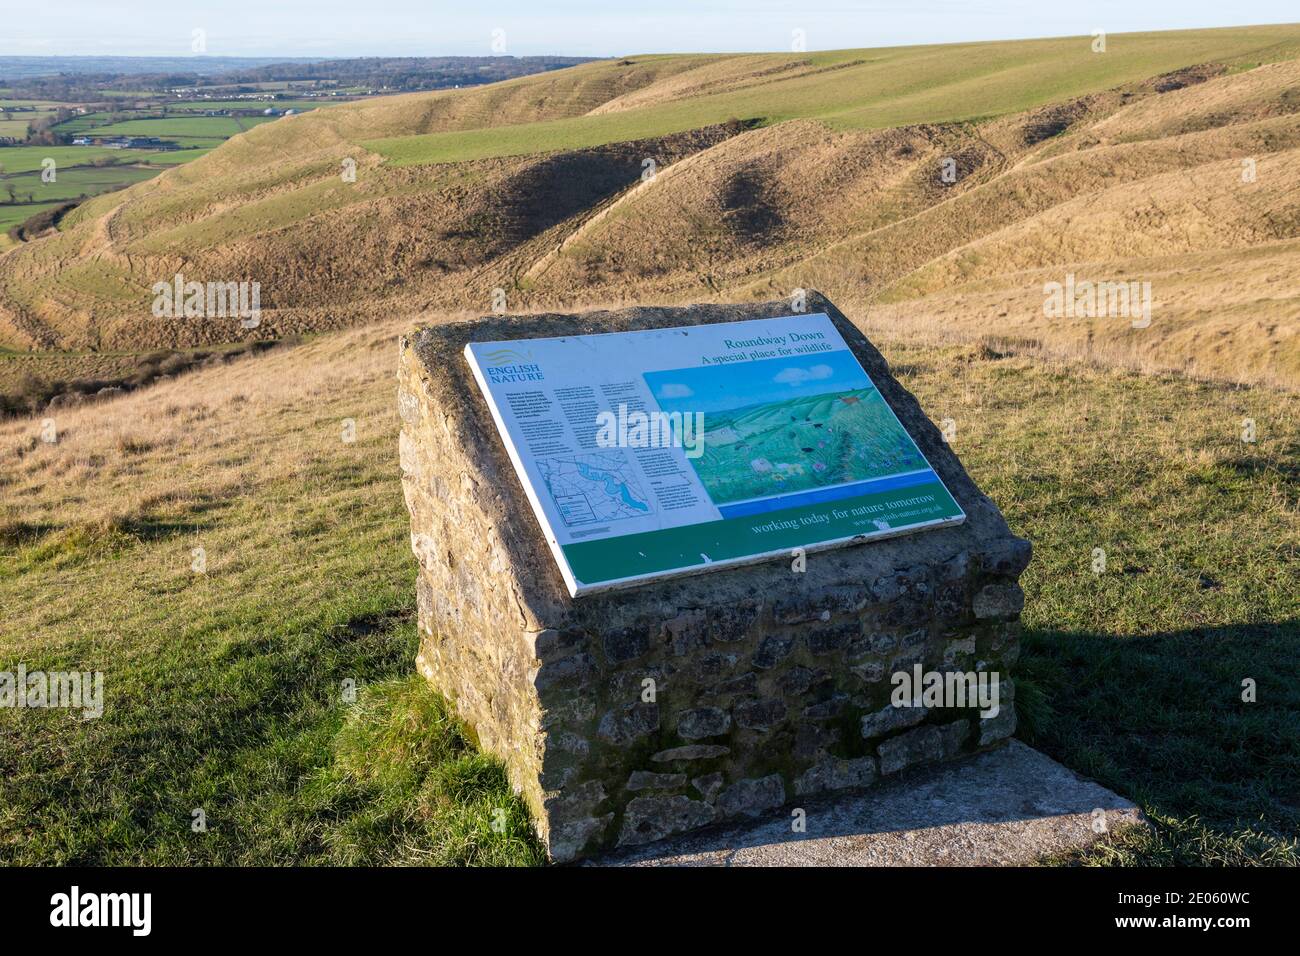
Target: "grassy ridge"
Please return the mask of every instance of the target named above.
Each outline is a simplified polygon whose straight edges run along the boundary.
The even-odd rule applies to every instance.
[[[650,103],[628,110],[509,126],[375,139],[363,145],[397,165],[442,163],[588,147],[660,136],[736,119],[755,119],[775,123],[797,118],[814,118],[846,130],[971,120],[1026,110],[1046,103],[1111,88],[1207,61],[1249,63],[1270,62],[1300,49],[1300,26],[1279,26],[1111,35],[1104,53],[1093,53],[1091,37],[870,49],[761,57],[767,68],[790,67],[791,76],[750,83],[733,90]],[[739,74],[752,67],[749,56],[731,60]],[[595,73],[612,68],[605,63],[575,68]]]
[[[261,282],[266,315],[257,335],[292,336],[425,309],[482,309],[497,287],[509,291],[511,308],[540,309],[595,302],[770,299],[813,286],[861,307],[890,302],[898,325],[930,321],[972,336],[992,332],[1038,338],[1045,344],[1245,381],[1295,382],[1297,370],[1289,262],[1295,219],[1287,204],[1300,138],[1294,91],[1299,58],[1248,71],[1243,66],[1297,52],[1300,26],[1108,36],[1106,53],[1093,53],[1090,38],[789,54],[650,56],[600,62],[482,87],[338,104],[257,126],[157,182],[83,204],[62,220],[59,233],[0,256],[0,341],[13,348],[138,349],[216,344],[245,334],[232,324],[151,322],[149,289],[185,262],[188,276]],[[1156,322],[1141,337],[1100,318],[1061,324],[1043,315],[1043,284],[1069,273],[1155,277]],[[1258,162],[1258,180],[1243,189],[1242,157]],[[1192,254],[1214,257],[1211,270],[1182,268]],[[1152,75],[1190,63],[1200,67],[1161,81]],[[665,175],[641,181],[649,156]],[[736,116],[769,126],[713,125]],[[1005,113],[977,124],[942,120]],[[654,133],[697,126],[666,141]]]
[[[0,748],[0,858],[14,862],[165,863],[536,862],[537,851],[498,765],[475,754],[439,700],[409,675],[414,651],[412,561],[396,467],[390,335],[372,328],[195,374],[106,405],[58,414],[59,443],[39,443],[35,419],[0,425],[4,493],[0,543],[0,665],[104,671],[106,714],[89,722],[63,712],[0,711],[0,732],[17,745]],[[1296,587],[1300,525],[1300,397],[1036,361],[983,348],[894,346],[886,353],[932,417],[956,421],[956,450],[1018,532],[1035,542],[1035,558],[1025,578],[1027,645],[1020,667],[1023,737],[1140,803],[1157,829],[1094,852],[1085,862],[1298,862],[1296,792],[1300,792],[1300,603]],[[1244,677],[1259,681],[1258,703],[1239,700]],[[1254,445],[1238,438],[1245,417],[1258,422]],[[205,548],[206,574],[190,570],[194,547]],[[1107,570],[1093,573],[1093,548],[1107,551]],[[190,828],[195,808],[206,811],[207,833]],[[343,420],[351,418],[358,440],[342,441]],[[349,679],[362,689],[355,703],[341,692]]]

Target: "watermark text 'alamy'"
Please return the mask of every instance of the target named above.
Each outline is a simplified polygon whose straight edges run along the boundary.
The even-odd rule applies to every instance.
[[[260,326],[260,283],[255,281],[202,282],[185,280],[183,274],[177,273],[171,281],[160,281],[151,286],[154,297],[152,312],[155,318],[240,318],[242,328],[251,329]]]

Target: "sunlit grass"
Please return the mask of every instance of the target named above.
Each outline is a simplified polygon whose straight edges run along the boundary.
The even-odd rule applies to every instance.
[[[666,102],[653,102],[624,111],[599,113],[525,124],[388,137],[362,144],[397,165],[459,162],[479,158],[521,155],[656,137],[737,119],[774,123],[797,118],[820,119],[840,129],[867,129],[979,119],[1025,110],[1042,104],[1102,90],[1207,61],[1266,60],[1284,54],[1276,45],[1300,43],[1300,29],[1294,25],[1111,35],[1104,53],[1094,53],[1090,37],[849,50],[815,54],[761,55],[793,65],[811,61],[811,71],[794,70],[789,77]],[[732,61],[738,75],[753,68],[743,57]],[[591,74],[609,65],[595,64],[585,67]]]

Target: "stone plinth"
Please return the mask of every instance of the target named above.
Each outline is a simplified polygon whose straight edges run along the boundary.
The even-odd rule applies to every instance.
[[[964,524],[807,555],[805,572],[795,573],[788,558],[571,599],[462,352],[467,342],[596,333],[790,315],[789,302],[506,317],[416,329],[401,339],[399,372],[400,456],[418,571],[419,670],[452,701],[487,750],[502,757],[554,860],[561,861],[765,812],[805,797],[866,787],[903,769],[995,745],[1015,731],[1008,673],[1018,654],[1018,618],[1024,600],[1016,580],[1031,556],[1028,542],[1012,536],[998,510],[976,487],[912,396],[893,379],[881,355],[826,299],[813,294],[807,311],[826,312],[968,516]],[[920,663],[926,671],[991,671],[1001,675],[1002,712],[983,720],[974,708],[893,707],[891,675]]]

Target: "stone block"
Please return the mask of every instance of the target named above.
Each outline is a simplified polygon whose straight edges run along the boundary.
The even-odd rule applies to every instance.
[[[821,794],[840,790],[865,788],[874,783],[878,776],[875,758],[867,756],[848,760],[833,759],[817,764],[799,777],[795,783],[795,793],[800,796]]]
[[[961,720],[944,725],[923,726],[882,742],[878,748],[881,774],[892,774],[909,767],[954,757],[960,752],[970,732],[969,720]]]
[[[1014,716],[976,725],[971,714],[921,710],[884,718],[894,672],[917,663],[935,669],[969,658],[1002,673],[1019,651],[1018,620],[1024,597],[1016,582],[1031,553],[974,483],[913,397],[892,377],[882,356],[827,300],[813,293],[807,307],[830,318],[967,515],[965,523],[809,554],[802,574],[786,559],[655,581],[629,589],[570,597],[463,354],[466,343],[670,327],[788,315],[788,302],[502,317],[417,328],[400,340],[398,387],[402,487],[410,514],[420,641],[416,667],[472,727],[482,748],[502,759],[553,860],[562,861],[777,809],[794,797],[862,787],[913,763],[942,759],[1012,733]]]

